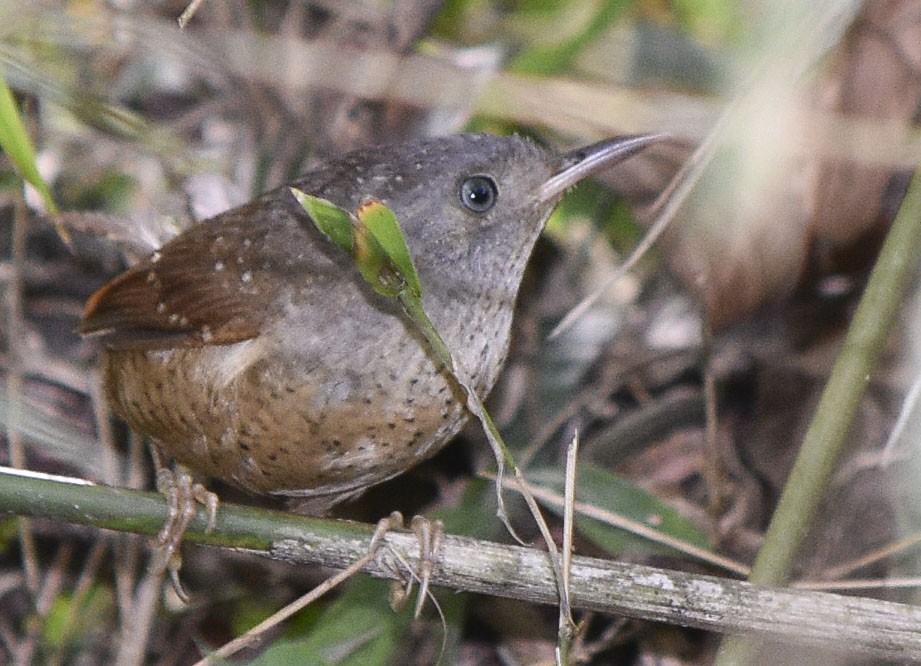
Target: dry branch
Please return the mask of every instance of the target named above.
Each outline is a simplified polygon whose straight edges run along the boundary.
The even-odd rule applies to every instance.
[[[573,607],[728,633],[892,659],[921,661],[921,608],[867,598],[797,590],[759,587],[735,580],[586,557],[572,557],[571,590]],[[286,562],[344,568],[367,553],[374,526],[312,518],[227,504],[220,508],[216,530],[204,535],[205,518],[201,514],[191,525],[186,540],[249,551]],[[158,494],[89,485],[77,485],[53,478],[26,478],[0,469],[0,508],[12,513],[145,534],[156,534],[166,515],[165,501]],[[539,603],[556,603],[556,584],[545,551],[448,535],[432,578],[433,585]],[[412,533],[394,532],[385,536],[388,544],[402,554],[412,566],[418,566],[418,542]],[[391,577],[391,570],[373,561],[365,571],[375,577]]]

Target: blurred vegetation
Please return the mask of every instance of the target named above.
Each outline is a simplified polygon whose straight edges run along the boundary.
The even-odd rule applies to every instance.
[[[11,207],[24,179],[40,192],[44,213],[29,223],[31,254],[80,265],[76,275],[49,261],[46,282],[29,292],[43,296],[64,283],[76,291],[46,299],[26,314],[63,311],[74,325],[83,299],[114,269],[189,224],[245,200],[322,158],[323,133],[354,129],[364,116],[406,118],[411,132],[475,130],[524,133],[561,148],[596,140],[599,133],[669,130],[693,146],[754,58],[749,51],[769,3],[705,0],[448,0],[417,47],[403,55],[422,54],[434,80],[443,75],[432,54],[443,56],[461,82],[459,98],[420,106],[382,88],[382,105],[344,105],[324,123],[315,119],[346,92],[322,93],[263,66],[277,56],[285,37],[304,44],[310,19],[337,11],[334,1],[307,8],[301,2],[207,0],[184,35],[173,24],[183,3],[125,3],[122,11],[92,0],[36,4],[26,9],[8,0],[0,8],[9,25],[0,40],[0,62],[16,97],[0,87],[0,144],[8,160],[0,172],[0,189]],[[522,458],[532,464],[543,487],[557,488],[567,411],[574,402],[592,418],[643,402],[667,383],[700,386],[699,369],[691,363],[655,385],[634,389],[631,378],[614,381],[596,369],[619,335],[638,346],[641,335],[629,327],[644,297],[675,289],[674,280],[658,276],[662,258],[655,254],[595,313],[594,325],[576,329],[560,342],[540,343],[541,337],[575,299],[539,300],[538,293],[583,292],[582,280],[601,282],[644,233],[629,195],[617,198],[606,185],[587,183],[565,198],[547,226],[548,245],[537,252],[543,273],[526,283],[517,348],[509,365],[526,379],[500,386],[493,410]],[[252,663],[322,664],[458,663],[529,663],[546,657],[556,637],[552,611],[519,611],[533,633],[520,646],[508,608],[464,595],[436,591],[447,624],[432,614],[413,624],[409,610],[389,614],[383,584],[359,577],[338,597],[304,609]],[[66,580],[40,608],[26,589],[17,591],[1,624],[27,647],[0,653],[22,663],[89,663],[114,659],[112,639],[124,629],[122,616],[143,568],[137,545],[115,540],[110,557],[94,571],[81,559],[95,537],[43,528],[35,552],[38,564]],[[238,561],[219,552],[189,548],[185,570],[194,604],[157,616],[146,653],[149,663],[186,663],[198,645],[217,646],[256,624],[300,590],[322,578],[322,572],[291,572],[279,565]],[[396,508],[444,517],[449,532],[503,539],[489,484],[469,477],[482,468],[485,446],[470,432],[465,448],[456,447],[392,484],[371,490],[352,516],[370,522]],[[704,502],[700,480],[645,479],[677,491],[665,499],[621,474],[586,465],[578,495],[655,527],[667,536],[705,549],[711,525],[702,511],[683,509]],[[12,338],[7,327],[7,373],[66,393],[53,399],[33,386],[23,393],[30,400],[46,399],[68,415],[58,420],[102,437],[110,428],[93,424],[93,385],[82,378],[93,366],[93,346],[73,340],[63,349],[42,338],[39,361],[15,361],[43,330],[30,324],[31,340]],[[588,616],[580,645],[585,663],[631,663],[659,646],[642,628]],[[682,559],[675,551],[597,521],[584,521],[578,548],[598,556]],[[119,440],[105,473],[71,455],[65,465],[49,444],[34,443],[30,463],[117,485],[128,484],[131,449]],[[689,632],[664,638],[685,663],[704,663],[713,646]],[[58,205],[76,234],[74,259],[46,232]],[[1,523],[4,571],[17,576],[22,560],[12,541],[16,523]],[[692,313],[684,349],[697,363],[700,320]],[[587,95],[601,91],[612,104],[597,109],[597,125],[575,120],[595,113]],[[567,110],[546,93],[582,83]],[[102,222],[74,214],[92,212],[121,219]],[[591,392],[611,381],[611,397]],[[396,89],[406,68],[390,72]],[[692,453],[674,466],[700,462]],[[528,522],[517,505],[516,524]],[[647,362],[636,353],[634,370]]]

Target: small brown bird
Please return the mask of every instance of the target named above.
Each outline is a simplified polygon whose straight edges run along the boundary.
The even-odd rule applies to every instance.
[[[248,491],[314,499],[327,506],[396,475],[435,453],[458,431],[467,418],[462,391],[445,372],[396,303],[375,293],[362,279],[351,258],[321,234],[285,186],[194,226],[100,289],[88,300],[80,332],[103,338],[104,385],[112,408],[138,432],[154,439],[166,453],[198,473],[227,481]],[[394,211],[403,229],[423,285],[423,303],[431,319],[482,396],[493,387],[506,355],[514,303],[528,257],[546,220],[565,191],[583,178],[626,159],[658,139],[653,136],[621,137],[558,156],[524,138],[465,134],[363,149],[317,166],[290,185],[353,211],[368,197],[378,198]]]

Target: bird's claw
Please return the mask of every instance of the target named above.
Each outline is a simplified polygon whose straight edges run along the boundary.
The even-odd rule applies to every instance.
[[[156,487],[166,498],[168,506],[167,518],[156,539],[158,554],[158,566],[168,571],[177,593],[184,601],[188,598],[181,586],[178,575],[182,563],[180,551],[180,544],[189,525],[196,515],[198,504],[205,507],[207,518],[206,532],[212,531],[216,523],[216,516],[219,502],[216,494],[207,490],[202,484],[195,482],[191,474],[182,465],[176,465],[173,470],[162,466],[157,471]]]
[[[395,611],[401,610],[412,593],[414,581],[418,580],[420,586],[414,616],[419,618],[429,589],[430,580],[444,541],[444,523],[439,520],[431,521],[417,514],[410,522],[410,528],[417,537],[419,545],[419,568],[414,572],[405,560],[389,546],[381,551],[381,557],[377,558],[381,566],[393,574],[395,579],[391,582],[390,599],[391,608]],[[394,512],[379,522],[371,541],[371,549],[380,548],[383,536],[390,530],[402,528],[404,524],[403,517],[399,512]]]

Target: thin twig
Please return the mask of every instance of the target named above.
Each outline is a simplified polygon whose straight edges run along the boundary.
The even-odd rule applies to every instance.
[[[797,553],[829,484],[862,398],[903,301],[905,289],[916,266],[921,240],[921,170],[915,174],[881,250],[811,422],[754,564],[750,580],[758,584],[777,585],[786,581]],[[720,666],[748,664],[758,648],[749,641],[726,640],[721,647],[716,660]]]
[[[276,612],[240,636],[207,655],[204,659],[196,662],[195,666],[205,666],[216,663],[231,656],[254,642],[260,636],[270,629],[276,626],[318,599],[337,586],[361,571],[375,558],[376,554],[372,549],[365,555],[346,568],[322,582],[306,594]]]
[[[521,542],[511,525],[505,510],[502,490],[505,464],[511,469],[526,504],[538,528],[547,547],[547,557],[556,577],[559,594],[560,612],[570,626],[570,632],[574,626],[571,613],[571,606],[566,589],[559,551],[544,517],[531,492],[529,485],[504,442],[498,429],[482,402],[471,379],[460,366],[422,307],[421,300],[407,298],[403,292],[398,298],[408,317],[413,321],[429,343],[437,358],[445,364],[449,371],[465,392],[467,408],[481,423],[495,457],[497,468],[496,496],[498,504],[497,515],[514,538]]]
[[[876,549],[860,557],[826,569],[822,573],[823,577],[831,581],[843,578],[860,569],[901,553],[921,543],[921,532],[916,532],[903,538]]]
[[[724,505],[724,488],[725,478],[719,444],[718,395],[716,373],[712,363],[713,333],[709,324],[704,324],[703,373],[704,387],[706,459],[704,463],[704,477],[706,481],[708,493],[708,512],[711,519],[711,542],[714,546],[719,543],[719,517]]]
[[[10,463],[15,467],[24,469],[27,465],[21,433],[22,413],[22,346],[26,338],[23,317],[22,295],[27,231],[26,205],[21,190],[15,200],[12,236],[12,271],[6,296],[6,303],[8,361],[6,390],[9,400],[6,432]],[[22,548],[23,562],[27,587],[33,595],[37,594],[39,586],[38,556],[33,534],[29,521],[24,519],[19,521],[19,540]]]
[[[750,568],[743,564],[673,537],[646,525],[588,503],[576,501],[573,506],[580,515],[598,520],[607,524],[624,530],[653,542],[670,548],[703,562],[742,576],[747,576],[750,572]],[[531,486],[530,490],[541,502],[565,509],[565,498],[554,492],[545,488]],[[504,484],[516,490],[520,490],[515,481],[506,480]]]
[[[180,28],[184,29],[197,11],[204,0],[192,0],[177,20]]]
[[[165,569],[159,565],[156,553],[151,553],[146,573],[139,583],[132,605],[132,611],[123,624],[122,634],[115,663],[127,666],[138,666],[143,663],[151,628],[165,578]]]
[[[565,472],[565,505],[563,517],[563,539],[561,549],[562,553],[563,595],[566,599],[570,599],[570,581],[572,561],[575,518],[574,511],[577,471],[577,462],[579,438],[579,432],[575,431],[567,449]],[[572,622],[572,618],[564,615],[561,610],[559,615],[557,660],[560,665],[568,663],[568,657],[575,628]]]

